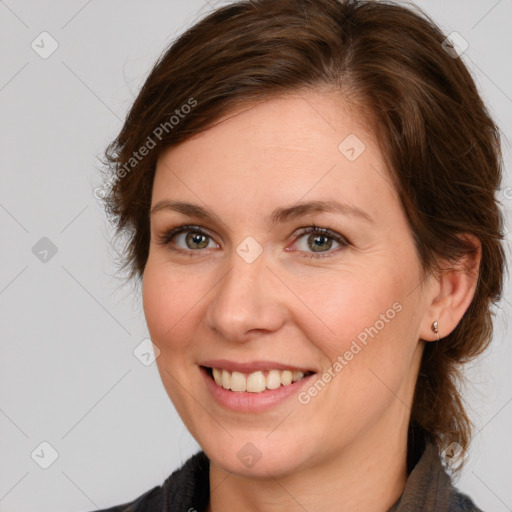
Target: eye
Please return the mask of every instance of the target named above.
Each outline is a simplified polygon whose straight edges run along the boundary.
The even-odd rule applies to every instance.
[[[329,257],[333,252],[333,244],[338,244],[334,248],[347,247],[351,244],[345,237],[338,233],[329,229],[317,227],[313,225],[302,230],[298,235],[295,243],[298,247],[301,256],[308,259],[315,258]],[[158,238],[158,242],[176,252],[192,257],[194,252],[199,252],[203,249],[214,248],[220,247],[207,232],[198,226],[190,225],[184,225],[171,229]]]
[[[209,243],[213,242],[214,246],[212,247],[219,247],[208,233],[201,228],[197,226],[186,225],[177,227],[167,232],[160,238],[158,242],[169,247],[173,250],[180,253],[191,255],[191,252],[203,249],[212,248]]]
[[[334,251],[331,251],[333,244],[338,244],[339,247],[348,247],[351,243],[344,237],[338,233],[325,228],[320,228],[313,225],[301,231],[298,236],[297,243],[299,250],[310,254],[305,254],[302,256],[309,259],[315,258],[330,257]]]

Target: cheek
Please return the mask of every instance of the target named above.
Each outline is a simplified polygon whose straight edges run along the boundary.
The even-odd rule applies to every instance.
[[[144,273],[142,284],[143,307],[147,325],[153,342],[163,351],[170,345],[177,349],[186,336],[187,317],[193,306],[199,300],[189,282],[171,273],[160,265],[148,261]],[[201,292],[197,290],[197,295]]]
[[[142,283],[142,293],[145,318],[152,342],[157,346],[160,352],[156,360],[157,367],[163,384],[171,400],[182,418],[187,417],[187,395],[183,393],[183,383],[186,387],[191,388],[190,382],[186,384],[191,377],[191,362],[189,357],[194,345],[194,330],[198,320],[193,318],[194,306],[199,300],[189,282],[185,282],[174,272],[170,272],[168,268],[149,259],[144,272]]]
[[[309,310],[306,315],[302,315],[301,328],[310,340],[320,347],[331,361],[351,348],[352,342],[357,340],[362,347],[368,340],[385,337],[396,329],[398,316],[403,308],[404,292],[405,286],[395,273],[385,272],[381,269],[380,273],[365,273],[357,271],[325,275],[312,281],[305,280],[300,287],[301,293],[300,298]]]
[[[327,342],[316,336],[315,343],[323,349],[332,365],[325,370],[336,375],[327,395],[330,401],[335,402],[340,415],[357,413],[362,418],[369,418],[378,414],[398,396],[406,403],[407,398],[403,392],[414,370],[412,365],[417,344],[418,335],[417,331],[419,303],[417,294],[409,294],[410,288],[398,279],[386,279],[382,280],[360,281],[348,284],[336,307],[330,311],[330,324],[337,334]]]

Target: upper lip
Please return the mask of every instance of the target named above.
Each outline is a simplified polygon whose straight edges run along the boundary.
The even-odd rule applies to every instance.
[[[222,360],[210,360],[201,362],[200,365],[205,367],[223,369],[233,372],[234,371],[242,373],[252,373],[257,371],[270,370],[287,370],[307,372],[314,372],[314,370],[292,364],[276,362],[277,361],[264,361],[238,362],[226,360]]]

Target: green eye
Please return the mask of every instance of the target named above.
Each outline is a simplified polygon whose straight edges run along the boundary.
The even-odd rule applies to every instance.
[[[305,242],[299,250],[304,253],[304,258],[318,258],[330,256],[333,251],[329,251],[333,247],[333,243],[338,244],[338,247],[333,248],[346,247],[350,245],[347,239],[338,233],[337,233],[326,228],[319,228],[314,225],[303,230],[298,236],[297,240],[301,241],[304,240]]]

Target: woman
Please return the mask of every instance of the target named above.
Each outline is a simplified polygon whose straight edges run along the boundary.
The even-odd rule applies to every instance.
[[[225,509],[255,511],[335,510],[394,511],[479,511],[473,501],[453,488],[449,474],[461,468],[471,437],[471,424],[465,412],[458,387],[460,365],[482,352],[492,338],[491,305],[500,298],[504,263],[501,215],[494,197],[502,179],[499,133],[453,43],[427,17],[395,4],[341,0],[261,0],[240,2],[220,8],[183,34],[159,60],[140,92],[117,139],[106,152],[111,191],[106,204],[119,232],[128,235],[126,266],[134,278],[141,278],[144,310],[163,384],[183,421],[202,449],[161,485],[112,511],[217,511]]]

